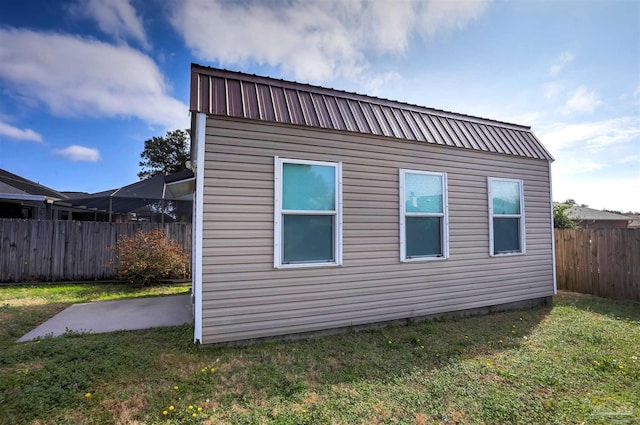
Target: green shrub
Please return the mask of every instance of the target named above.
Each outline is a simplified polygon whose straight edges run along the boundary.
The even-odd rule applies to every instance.
[[[553,206],[554,222],[554,227],[562,229],[574,229],[578,227],[574,221],[567,216],[566,210],[570,208],[570,205],[557,204]]]
[[[163,279],[178,278],[185,278],[187,274],[187,258],[179,245],[174,241],[168,239],[162,229],[149,232],[138,231],[135,235],[121,237],[115,247],[111,248],[117,258],[115,265],[116,275],[119,280],[124,280],[134,284],[148,286],[158,282]]]

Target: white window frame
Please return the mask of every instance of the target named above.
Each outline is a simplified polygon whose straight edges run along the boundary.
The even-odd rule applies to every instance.
[[[488,186],[488,200],[489,222],[489,254],[491,257],[514,256],[526,254],[525,210],[524,197],[524,185],[523,180],[519,179],[489,177],[487,178]],[[494,253],[494,230],[493,222],[494,217],[511,218],[520,218],[520,251],[516,252],[502,253]],[[520,214],[494,214],[493,209],[493,194],[492,183],[495,182],[501,182],[518,183],[520,191]]]
[[[400,203],[400,262],[432,261],[445,260],[449,258],[449,232],[448,209],[448,190],[447,173],[405,169],[399,169]],[[442,256],[425,256],[421,257],[407,258],[406,253],[406,216],[429,217],[442,217],[441,235],[442,247]],[[434,176],[440,176],[442,182],[443,204],[443,213],[431,213],[411,212],[407,213],[405,210],[405,178],[406,174],[416,174]]]
[[[302,268],[317,267],[338,266],[342,265],[343,259],[342,252],[343,248],[342,235],[343,237],[342,192],[342,162],[329,162],[282,158],[275,156],[274,159],[274,268],[278,269],[283,268]],[[282,234],[283,214],[310,215],[330,215],[334,216],[334,229],[333,239],[334,261],[330,262],[286,263],[282,262],[283,249],[282,242]],[[282,174],[284,164],[296,164],[313,165],[333,167],[335,170],[335,185],[334,189],[335,197],[335,211],[296,210],[282,210],[282,203],[283,199],[282,187],[283,179]]]

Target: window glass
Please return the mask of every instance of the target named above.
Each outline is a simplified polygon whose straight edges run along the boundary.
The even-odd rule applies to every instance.
[[[436,175],[415,174],[405,173],[405,212],[412,212],[435,213],[443,213],[442,176]]]
[[[282,173],[283,184],[282,191],[283,196],[282,205],[282,210],[304,210],[327,211],[335,210],[335,167],[327,166],[290,163],[284,163]]]
[[[276,156],[274,160],[274,267],[279,268],[342,265],[342,231],[341,182],[342,164],[338,162],[327,162],[280,158]]]
[[[312,262],[329,262],[334,261],[333,249],[334,245],[333,236],[333,227],[334,217],[331,215],[293,215],[287,214],[283,216],[283,263]]]
[[[493,214],[520,214],[520,187],[519,182],[515,182],[494,180],[492,183],[493,209]]]
[[[499,253],[520,252],[520,218],[504,218],[494,217],[493,221],[494,239],[494,253],[499,254]]]
[[[442,236],[441,225],[442,217],[422,217],[408,216],[405,218],[406,234],[406,258],[422,257],[427,256],[442,256]]]

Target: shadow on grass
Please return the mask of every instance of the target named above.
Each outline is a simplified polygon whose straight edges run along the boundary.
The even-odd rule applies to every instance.
[[[616,319],[622,319],[635,322],[640,322],[640,302],[631,301],[613,300],[607,299],[585,294],[562,291],[554,298],[554,305],[561,306],[571,306],[584,311],[588,311],[596,313]]]
[[[414,372],[418,369],[430,369],[449,365],[464,359],[493,354],[499,351],[519,348],[525,339],[538,325],[550,311],[550,307],[540,307],[534,309],[497,313],[481,316],[420,322],[403,326],[392,326],[376,330],[290,342],[267,343],[240,349],[231,349],[241,356],[238,370],[248,370],[247,378],[253,388],[266,391],[270,395],[286,396],[297,384],[293,380],[304,380],[309,386],[320,385],[340,385],[362,380],[388,382]],[[230,363],[238,362],[237,358]]]

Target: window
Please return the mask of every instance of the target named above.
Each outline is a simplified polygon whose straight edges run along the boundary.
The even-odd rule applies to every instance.
[[[342,265],[342,192],[341,163],[324,162],[286,159],[275,157],[274,210],[274,267],[278,268],[335,265]]]
[[[401,261],[410,261],[448,258],[448,226],[447,203],[447,178],[446,173],[436,173],[400,169],[400,249]]]
[[[495,178],[488,178],[489,206],[490,250],[490,255],[516,254],[525,253],[525,223],[522,180]]]

